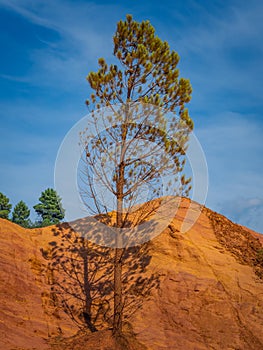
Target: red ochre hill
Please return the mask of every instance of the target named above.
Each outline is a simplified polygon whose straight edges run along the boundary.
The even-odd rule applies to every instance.
[[[157,237],[151,240],[146,246],[150,260],[141,277],[153,274],[158,279],[158,283],[151,290],[140,306],[131,316],[128,323],[124,328],[124,339],[118,343],[113,339],[110,328],[102,327],[96,332],[80,330],[77,325],[56,302],[56,297],[51,289],[52,272],[47,266],[47,260],[44,254],[56,240],[59,245],[60,235],[54,234],[54,227],[34,229],[24,229],[4,219],[0,220],[0,350],[52,349],[57,350],[112,349],[189,350],[216,349],[263,350],[263,236],[233,223],[225,217],[205,208],[192,228],[186,233],[180,233],[181,224],[191,201],[184,199],[176,216],[166,229]],[[68,280],[64,280],[65,287]]]

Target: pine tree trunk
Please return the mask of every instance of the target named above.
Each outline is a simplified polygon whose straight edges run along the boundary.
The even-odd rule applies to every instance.
[[[125,249],[123,248],[122,235],[121,229],[123,228],[123,206],[124,194],[125,172],[125,156],[126,148],[127,126],[126,121],[129,114],[129,106],[127,105],[125,109],[125,114],[126,116],[124,124],[122,126],[122,143],[120,152],[120,164],[118,165],[116,190],[117,188],[117,212],[116,223],[117,227],[116,244],[114,262],[114,311],[113,330],[113,334],[117,337],[122,334],[123,310],[124,307],[123,302],[123,298],[122,291],[123,293],[122,281],[122,259]],[[128,94],[128,99],[131,92],[129,89]]]
[[[122,332],[122,327],[123,309],[122,288],[122,261],[123,249],[121,248],[117,248],[115,249],[114,270],[114,313],[113,332],[116,336],[120,335]]]
[[[89,280],[89,270],[88,253],[86,250],[82,255],[84,267],[84,276],[83,274],[84,280],[84,285],[85,301],[85,305],[83,313],[84,318],[87,326],[90,330],[92,332],[98,331],[92,321],[91,315],[92,299],[90,291],[91,290]]]
[[[122,198],[118,200],[117,209],[117,229],[116,244],[114,262],[114,314],[113,329],[113,333],[117,336],[121,334],[122,332],[123,304],[122,291],[122,258],[124,250],[122,247],[122,239],[121,235],[122,219],[123,202]]]
[[[113,331],[114,335],[118,337],[122,332],[123,307],[122,286],[122,258],[124,250],[122,247],[122,241],[121,230],[123,223],[123,198],[124,176],[124,165],[122,161],[119,165],[118,173],[117,192],[117,214],[116,221],[117,227],[116,244],[114,262],[114,310]]]

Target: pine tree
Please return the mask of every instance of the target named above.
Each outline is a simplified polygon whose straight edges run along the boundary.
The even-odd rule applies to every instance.
[[[49,188],[42,192],[40,197],[39,200],[41,202],[33,207],[38,215],[41,217],[40,224],[42,226],[46,226],[50,225],[57,224],[63,219],[65,215],[65,211],[62,207],[61,200],[57,193],[54,189]]]
[[[115,199],[116,222],[115,226],[120,229],[130,224],[127,213],[138,200],[142,193],[145,184],[152,188],[151,199],[171,192],[188,195],[190,188],[190,180],[181,175],[184,167],[188,136],[193,128],[193,122],[185,106],[191,99],[192,88],[188,79],[179,78],[179,71],[177,67],[179,60],[178,54],[170,48],[167,42],[162,40],[155,34],[155,30],[149,21],[138,22],[134,21],[131,15],[127,15],[125,21],[117,22],[117,29],[113,38],[114,44],[114,55],[118,63],[108,66],[104,58],[98,60],[99,68],[98,72],[90,72],[87,77],[88,82],[93,92],[86,102],[91,108],[92,121],[96,131],[106,121],[111,123],[112,127],[106,129],[97,135],[93,135],[88,128],[81,133],[81,140],[85,148],[86,178],[86,188],[82,188],[83,197],[88,198],[85,203],[95,212],[100,213],[106,210],[106,206],[99,200],[94,182],[95,175],[101,185],[101,192],[109,191]],[[125,248],[123,248],[123,238],[121,233],[116,235],[116,243],[114,265],[114,313],[113,330],[115,335],[121,335],[124,308],[122,280],[122,264]],[[160,176],[164,174],[170,174],[171,180],[167,189],[163,189]],[[112,113],[103,115],[103,107],[109,107]],[[90,206],[90,198],[96,205]],[[142,217],[138,222],[142,222],[146,217]]]
[[[8,198],[2,193],[0,193],[0,218],[8,219],[10,211],[11,211],[12,206],[9,202],[9,198]]]
[[[29,227],[30,225],[30,220],[29,218],[30,214],[30,210],[26,204],[21,200],[14,208],[12,215],[12,221],[17,224],[23,227]]]

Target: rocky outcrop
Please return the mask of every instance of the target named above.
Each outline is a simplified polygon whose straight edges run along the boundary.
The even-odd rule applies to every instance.
[[[234,224],[224,217],[204,208],[196,222],[187,233],[181,233],[181,227],[187,211],[189,207],[189,200],[183,200],[176,216],[163,233],[149,242],[147,249],[151,258],[143,275],[156,276],[158,282],[140,307],[129,320],[130,332],[126,332],[128,342],[121,347],[137,350],[141,349],[162,350],[197,350],[202,349],[263,350],[263,284],[262,276],[263,264],[261,258],[262,245],[261,236],[243,227]],[[105,330],[91,334],[77,333],[77,327],[56,304],[56,295],[51,294],[50,283],[53,277],[51,272],[46,268],[46,262],[40,250],[45,250],[54,238],[51,228],[28,230],[23,229],[5,220],[0,220],[0,276],[1,280],[0,297],[0,348],[4,350],[13,349],[43,349],[51,347],[55,350],[70,349],[116,349],[121,348],[112,340],[110,331]],[[191,218],[188,211],[187,220]]]
[[[47,341],[50,337],[56,336],[62,333],[72,335],[78,330],[68,317],[57,309],[50,289],[49,280],[51,277],[45,266],[45,262],[40,251],[40,247],[47,244],[50,239],[50,228],[47,232],[43,229],[27,230],[6,220],[0,219],[0,326],[0,349],[4,350],[11,349],[49,349]]]
[[[188,233],[180,234],[181,219],[176,218],[166,231],[151,242],[153,259],[149,268],[160,272],[161,282],[158,290],[154,291],[151,301],[145,303],[140,313],[136,315],[133,323],[139,339],[152,350],[177,349],[259,349],[263,349],[263,297],[262,266],[255,259],[262,246],[258,237],[253,235],[244,228],[234,224],[225,218],[205,208],[196,223]],[[188,204],[185,200],[178,214],[178,218],[183,218]]]

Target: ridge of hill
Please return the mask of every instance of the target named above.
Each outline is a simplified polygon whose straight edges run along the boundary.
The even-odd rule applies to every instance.
[[[6,220],[0,219],[0,348],[4,350],[55,349],[53,350],[111,349],[152,350],[185,349],[189,350],[216,349],[263,350],[263,253],[262,236],[244,227],[235,224],[223,216],[204,207],[196,222],[187,233],[181,233],[181,226],[188,210],[192,211],[194,216],[195,207],[189,208],[190,200],[183,199],[176,216],[164,231],[148,243],[147,250],[150,257],[148,265],[142,275],[147,277],[154,274],[159,281],[151,291],[149,297],[144,299],[140,307],[129,319],[129,328],[125,331],[126,339],[121,346],[115,344],[110,331],[104,330],[91,334],[81,331],[62,309],[57,306],[55,294],[50,287],[53,276],[50,270],[46,268],[47,262],[43,254],[59,237],[55,235],[54,228],[24,229]]]

